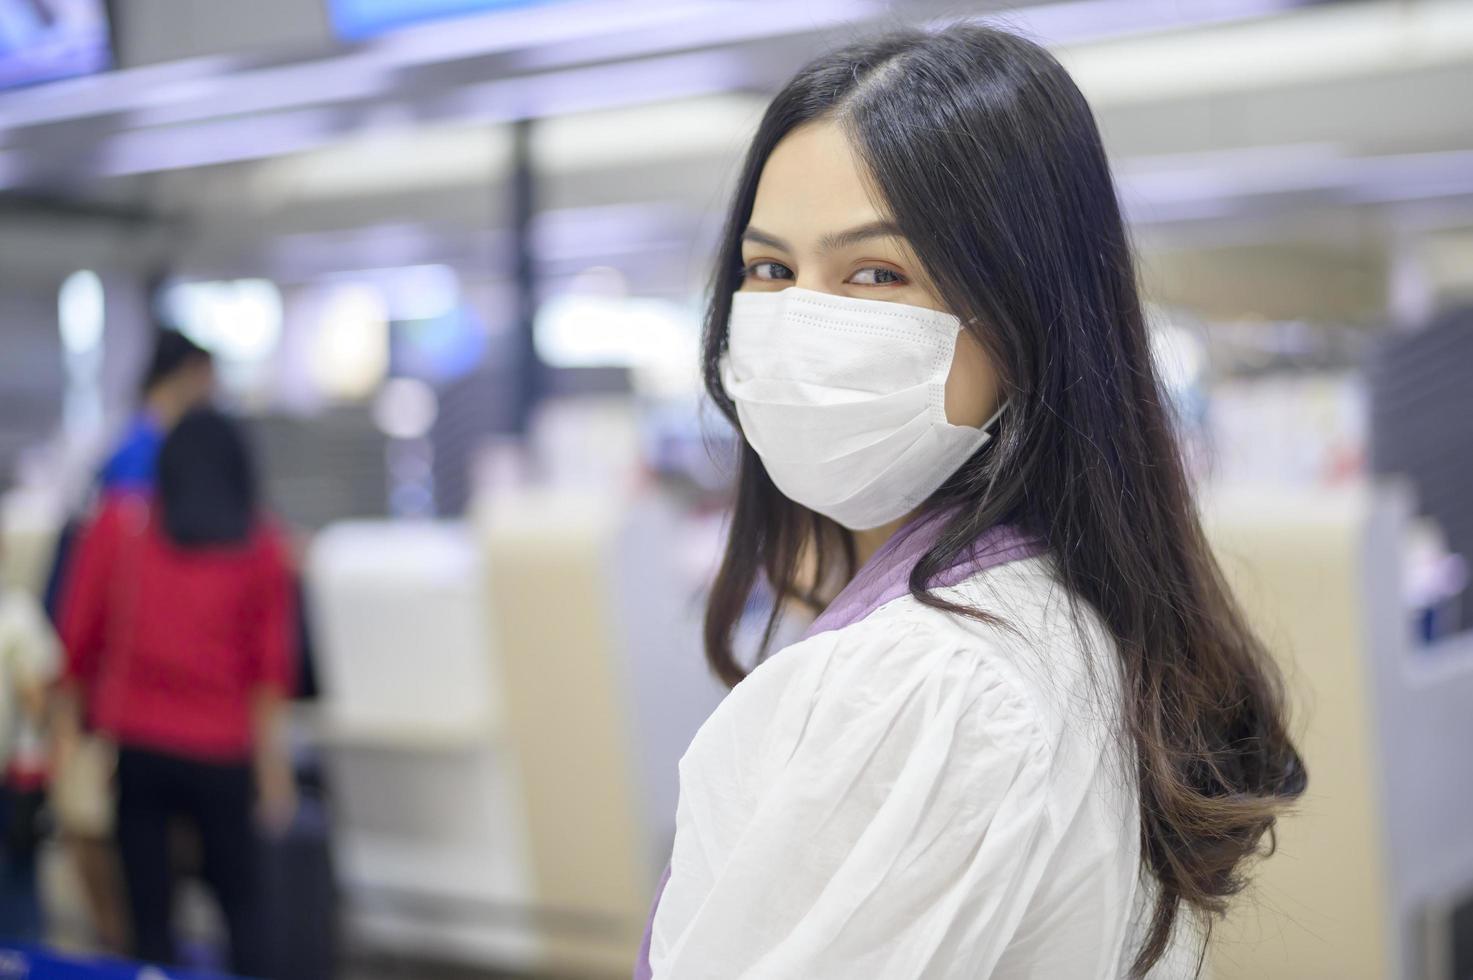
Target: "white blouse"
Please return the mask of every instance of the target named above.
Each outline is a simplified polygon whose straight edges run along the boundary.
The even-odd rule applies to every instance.
[[[680,791],[670,875],[652,924],[650,962],[655,980],[978,980],[1063,980],[1125,977],[1139,944],[1152,886],[1140,869],[1136,780],[1117,735],[1118,683],[1108,636],[1087,609],[1077,623],[1046,555],[992,567],[940,593],[1003,617],[1012,630],[924,607],[906,594],[857,622],[795,643],[770,656],[734,689],[701,727],[679,764]],[[1185,926],[1151,977],[1192,977],[1198,952]]]

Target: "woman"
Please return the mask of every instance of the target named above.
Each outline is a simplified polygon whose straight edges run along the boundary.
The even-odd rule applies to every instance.
[[[154,489],[158,455],[167,431],[191,408],[209,402],[215,381],[213,355],[174,329],[158,328],[151,358],[141,381],[139,406],[122,439],[96,476],[95,488],[103,498],[119,493],[149,494]],[[51,802],[60,835],[82,884],[98,941],[107,952],[122,953],[127,947],[124,902],[112,831],[108,791],[104,784],[112,764],[111,751],[97,740],[90,739],[75,745],[66,781],[52,784]],[[58,535],[45,592],[46,612],[59,624],[59,607],[81,519],[69,517]]]
[[[260,814],[273,829],[286,825],[293,806],[292,776],[281,738],[282,709],[291,687],[293,604],[284,537],[258,510],[254,472],[243,438],[232,421],[210,408],[187,413],[165,439],[158,461],[157,492],[151,496],[124,495],[108,499],[84,536],[63,604],[62,635],[66,653],[63,744],[74,740],[83,716],[118,744],[116,830],[139,959],[172,963],[170,824],[181,816],[198,829],[206,879],[220,903],[230,936],[232,970],[243,975],[262,975],[261,912],[251,806],[258,800]]]
[[[743,436],[735,516],[705,620],[708,660],[734,690],[702,727],[682,759],[674,850],[637,971],[659,978],[1077,978],[1195,975],[1206,937],[1187,925],[1221,912],[1283,809],[1305,789],[1306,774],[1287,732],[1279,676],[1231,598],[1201,532],[1150,353],[1131,253],[1099,135],[1088,104],[1056,60],[1037,44],[985,26],[956,26],[933,32],[903,30],[843,48],[808,65],[772,101],[745,160],[719,254],[703,347],[706,389]],[[750,594],[764,587],[780,596],[750,672],[735,648]],[[801,641],[766,656],[785,604],[823,611]]]

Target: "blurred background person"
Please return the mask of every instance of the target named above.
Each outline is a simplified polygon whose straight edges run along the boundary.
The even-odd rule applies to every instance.
[[[188,410],[212,399],[215,382],[213,355],[177,331],[159,326],[153,330],[152,349],[138,387],[138,406],[118,442],[98,471],[94,491],[85,504],[90,510],[101,506],[109,495],[122,492],[150,493],[154,487],[159,452],[166,434]],[[109,747],[88,737],[71,744],[71,766],[55,787],[56,815],[89,901],[94,928],[102,948],[117,951],[124,949],[126,925],[111,826],[108,788],[113,762]],[[86,517],[74,514],[58,532],[43,601],[54,623],[59,621],[59,603],[67,580],[78,531]]]
[[[0,584],[0,760],[5,774],[0,789],[0,830],[4,833],[0,870],[0,934],[9,939],[33,943],[43,939],[41,904],[38,892],[37,858],[44,829],[42,815],[48,774],[45,735],[48,689],[59,671],[61,662],[59,642],[49,621],[32,594]]]
[[[154,486],[159,455],[166,435],[188,411],[209,401],[215,390],[215,372],[212,354],[176,330],[159,327],[154,350],[141,382],[139,407],[117,446],[101,469],[97,480],[104,491],[127,490],[150,491]]]
[[[76,738],[85,717],[118,746],[116,836],[127,888],[134,951],[143,961],[173,963],[176,955],[171,932],[174,884],[169,831],[173,818],[184,817],[198,830],[205,876],[219,903],[229,932],[231,968],[244,975],[261,976],[265,942],[255,830],[256,815],[273,831],[289,825],[295,803],[290,762],[283,739],[283,706],[292,689],[294,611],[286,541],[258,504],[255,467],[238,426],[216,410],[195,408],[172,429],[160,450],[156,493],[121,494],[105,502],[83,537],[63,607],[63,636],[67,652],[66,690],[61,709],[62,745]],[[61,749],[56,764],[64,769],[68,753]]]
[[[211,400],[215,389],[215,373],[212,355],[177,330],[156,328],[152,353],[139,385],[138,407],[114,449],[98,471],[96,485],[100,494],[129,490],[147,492],[153,488],[159,452],[165,435],[188,410]],[[47,585],[46,604],[54,620],[77,524],[73,520],[60,534]]]

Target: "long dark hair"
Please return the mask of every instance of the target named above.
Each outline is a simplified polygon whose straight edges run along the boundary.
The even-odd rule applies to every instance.
[[[256,526],[258,500],[255,467],[246,441],[237,424],[216,409],[205,407],[189,411],[168,434],[161,449],[158,464],[158,495],[165,533],[174,543],[187,548],[206,548],[244,544]]]
[[[1132,970],[1142,975],[1164,954],[1183,903],[1201,913],[1207,927],[1244,883],[1243,866],[1272,835],[1276,815],[1306,786],[1306,772],[1287,731],[1282,678],[1240,613],[1205,540],[1149,346],[1131,247],[1093,113],[1064,68],[1040,45],[997,28],[964,23],[932,31],[900,29],[846,46],[802,68],[769,105],[747,154],[720,245],[702,343],[705,388],[728,421],[740,425],[718,377],[732,295],[741,282],[741,239],[765,162],[782,137],[801,124],[824,119],[842,127],[864,162],[876,196],[903,231],[941,298],[988,351],[1009,401],[992,444],[971,459],[922,506],[923,515],[957,508],[908,579],[912,595],[925,604],[993,622],[996,618],[928,593],[927,584],[990,527],[1007,522],[1043,539],[1071,599],[1094,608],[1114,638],[1125,706],[1125,737],[1138,775],[1143,862],[1159,884],[1155,907]],[[788,500],[776,489],[750,445],[741,444],[735,514],[706,613],[705,648],[714,671],[730,686],[746,675],[732,644],[747,601],[763,580],[781,599],[821,607],[817,584],[854,571],[853,539],[834,523]],[[768,619],[759,657],[765,656],[783,609],[780,601]]]

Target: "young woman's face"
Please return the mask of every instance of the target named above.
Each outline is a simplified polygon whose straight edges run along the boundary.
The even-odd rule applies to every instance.
[[[757,187],[752,214],[741,244],[745,275],[739,289],[745,291],[775,291],[794,285],[832,294],[893,302],[948,312],[903,236],[874,208],[864,185],[862,164],[837,125],[820,119],[794,129],[778,143],[766,162]],[[999,396],[996,372],[980,344],[965,329],[959,337],[946,387],[946,415],[951,424],[981,426],[996,411]]]

